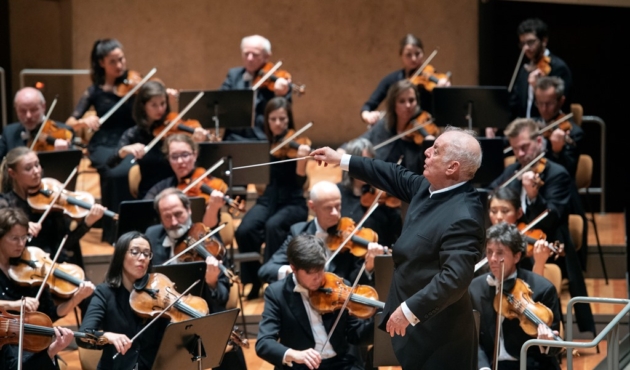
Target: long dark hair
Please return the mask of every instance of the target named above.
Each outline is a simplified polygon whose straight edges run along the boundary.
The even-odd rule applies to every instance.
[[[109,53],[118,48],[122,50],[123,48],[121,43],[115,39],[100,39],[95,41],[91,53],[91,79],[94,85],[103,85],[105,82],[105,72],[104,68],[100,66],[100,63]],[[117,79],[117,82],[124,80],[126,77],[126,71],[125,74]]]
[[[413,90],[416,98],[417,104],[417,111],[416,113],[420,112],[420,98],[418,90],[416,86],[411,82],[407,79],[403,79],[391,85],[389,89],[385,100],[386,102],[386,120],[387,128],[391,131],[395,130],[397,121],[396,108],[396,101],[399,95],[409,89]]]
[[[507,187],[503,187],[505,188],[500,188],[495,191],[489,196],[488,201],[488,209],[490,209],[490,206],[493,199],[501,200],[506,201],[514,207],[515,211],[518,211],[521,207],[521,201],[519,196],[517,192],[511,188]]]
[[[129,248],[131,241],[140,237],[150,243],[150,242],[146,235],[137,231],[131,231],[122,235],[115,244],[115,248],[113,256],[105,278],[105,282],[115,289],[121,286],[122,282],[124,260]],[[149,260],[147,271],[150,271],[152,267],[152,260]]]
[[[288,118],[288,129],[295,129],[292,111],[292,105],[286,98],[282,97],[274,97],[269,101],[265,107],[264,116],[264,130],[269,142],[273,142],[273,134],[270,129],[268,119],[270,114],[274,111],[283,108],[286,110]]]
[[[424,50],[423,44],[421,40],[413,34],[410,33],[406,35],[401,39],[399,53],[401,56],[406,45],[410,45],[415,46],[423,50]]]
[[[160,81],[148,81],[141,86],[135,99],[132,114],[135,121],[138,126],[144,129],[150,129],[148,122],[145,106],[150,99],[156,96],[164,96],[166,103],[166,109],[161,121],[170,113],[170,105],[165,86]]]

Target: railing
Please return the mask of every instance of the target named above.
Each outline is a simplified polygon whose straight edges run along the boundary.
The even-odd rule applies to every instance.
[[[569,349],[578,348],[591,348],[597,346],[606,336],[607,346],[607,364],[609,370],[619,369],[619,323],[624,316],[630,312],[630,300],[626,299],[584,297],[574,297],[569,302],[567,306],[566,333],[567,341],[540,340],[536,339],[529,340],[522,345],[520,356],[520,370],[526,370],[527,366],[527,350],[532,346],[544,346],[565,348]],[[576,303],[594,303],[617,304],[625,304],[625,306],[601,332],[590,342],[577,342],[571,341],[573,328],[573,305]],[[571,350],[567,350],[567,369],[573,369],[573,354]]]
[[[2,125],[3,129],[7,124],[6,95],[6,88],[5,71],[1,66],[0,69],[0,92],[1,98],[2,120]]]
[[[20,88],[23,88],[25,86],[24,79],[26,75],[36,75],[59,76],[86,75],[90,75],[90,70],[72,69],[23,69],[20,73]]]
[[[600,125],[601,132],[600,145],[600,188],[594,188],[582,189],[581,192],[584,193],[600,194],[600,213],[605,213],[605,188],[606,155],[605,151],[606,145],[606,126],[604,120],[597,116],[583,116],[582,121],[582,125],[585,122],[591,122]]]

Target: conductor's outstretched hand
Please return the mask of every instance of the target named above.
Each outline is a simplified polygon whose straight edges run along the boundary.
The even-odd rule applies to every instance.
[[[342,156],[339,152],[328,147],[324,147],[315,150],[310,153],[313,159],[317,161],[318,165],[324,164],[324,166],[330,165],[339,166]]]

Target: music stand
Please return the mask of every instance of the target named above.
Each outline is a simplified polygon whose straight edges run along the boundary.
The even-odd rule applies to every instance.
[[[503,152],[505,144],[504,138],[492,138],[478,137],[479,142],[483,153],[481,166],[477,171],[472,181],[476,187],[486,187],[501,175],[505,169]]]
[[[159,217],[153,206],[153,199],[142,200],[137,200],[121,201],[119,208],[119,218],[117,224],[116,240],[125,233],[131,231],[139,231],[144,233],[148,227],[161,223]],[[202,222],[205,211],[205,199],[201,197],[190,197],[191,204],[192,222]]]
[[[180,293],[190,286],[198,280],[203,282],[198,289],[191,289],[190,294],[202,297],[202,293],[205,288],[205,281],[206,265],[205,261],[194,261],[196,262],[175,263],[167,265],[161,265],[153,266],[152,272],[163,274],[169,278],[175,285],[176,290]]]
[[[151,370],[191,369],[207,369],[217,367],[221,364],[226,347],[240,309],[236,308],[177,323],[171,323],[167,326]]]
[[[72,172],[80,163],[83,154],[81,150],[77,149],[71,149],[69,150],[55,151],[39,152],[37,153],[41,167],[43,170],[43,177],[48,177],[53,178],[63,183]],[[76,187],[77,174],[71,180],[66,187],[67,190],[74,191]]]
[[[393,349],[390,336],[387,332],[378,328],[384,314],[380,312],[375,315],[373,355],[373,367],[384,366],[400,366]],[[374,262],[375,287],[380,301],[385,301],[389,293],[391,282],[394,272],[394,267],[393,260],[391,255],[380,255],[375,257]]]
[[[269,166],[261,166],[243,170],[231,171],[231,168],[238,166],[244,166],[262,163],[268,161],[270,157],[270,145],[267,141],[245,142],[233,142],[208,143],[200,143],[197,165],[205,168],[209,168],[222,158],[227,158],[224,164],[215,171],[212,175],[221,178],[228,183],[229,189],[232,189],[232,185],[245,186],[250,183],[257,184],[267,184],[269,181]]]
[[[435,122],[438,126],[443,126],[450,125],[460,127],[467,127],[472,130],[474,126],[480,128],[493,127],[502,129],[509,123],[510,117],[510,112],[508,104],[508,99],[509,95],[506,87],[502,86],[458,86],[456,87],[436,87],[433,91],[433,115]]]
[[[254,90],[249,90],[185,90],[180,92],[179,99],[179,106],[183,107],[190,103],[200,91],[205,92],[203,96],[184,116],[185,119],[195,119],[199,121],[204,128],[215,129],[218,137],[219,127],[228,128],[254,127],[254,111],[255,97]]]

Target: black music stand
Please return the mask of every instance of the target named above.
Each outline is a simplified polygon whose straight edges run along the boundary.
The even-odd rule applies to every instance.
[[[269,166],[261,166],[243,170],[231,171],[232,167],[244,166],[268,162],[270,158],[270,145],[267,141],[244,142],[235,142],[203,143],[199,143],[199,153],[197,161],[197,165],[208,169],[223,157],[228,160],[211,175],[222,178],[227,183],[232,190],[232,185],[245,186],[250,183],[257,184],[267,184],[269,181]]]
[[[477,171],[472,181],[476,187],[486,187],[501,175],[505,169],[503,152],[505,145],[504,137],[493,138],[478,137],[483,154],[481,167]]]
[[[176,323],[172,323],[167,326],[151,370],[191,369],[205,369],[218,367],[222,361],[224,353],[240,309],[235,308],[201,317]]]
[[[390,335],[386,332],[378,328],[383,316],[383,312],[377,312],[374,318],[374,334],[373,357],[373,367],[386,366],[400,366],[393,349]],[[391,255],[380,255],[375,257],[374,263],[375,289],[381,301],[386,301],[389,292],[394,271],[394,267],[393,260]]]
[[[435,122],[438,126],[448,126],[467,127],[468,129],[479,128],[494,127],[502,129],[509,123],[510,117],[510,112],[508,102],[509,95],[506,87],[500,86],[458,86],[456,87],[436,87],[433,91],[433,115]]]
[[[144,233],[148,227],[161,223],[159,217],[153,206],[153,199],[142,200],[121,201],[119,208],[119,218],[117,224],[116,240],[125,233],[131,231],[138,231]],[[202,197],[194,197],[189,199],[191,200],[192,222],[201,222],[205,211],[205,199]]]
[[[79,166],[83,154],[81,150],[77,149],[71,149],[69,150],[55,151],[39,152],[37,153],[41,167],[44,171],[42,176],[53,178],[63,183],[72,172],[75,167]],[[66,187],[67,190],[74,191],[76,188],[77,173],[71,180]]]
[[[197,261],[193,262],[176,263],[165,265],[154,265],[151,272],[165,274],[175,285],[176,290],[181,293],[199,279],[201,283],[199,289],[191,289],[190,294],[202,297],[203,290],[205,289],[205,281],[206,265],[205,261]]]
[[[253,127],[254,123],[254,113],[255,95],[253,90],[185,90],[180,92],[179,99],[179,107],[181,109],[191,102],[200,91],[204,92],[203,97],[194,105],[190,109],[184,116],[185,119],[198,119],[203,127],[209,129],[215,129],[218,134],[219,127],[226,128],[232,128]]]

